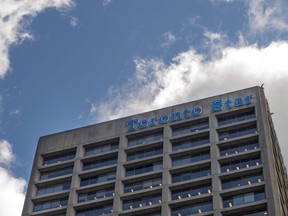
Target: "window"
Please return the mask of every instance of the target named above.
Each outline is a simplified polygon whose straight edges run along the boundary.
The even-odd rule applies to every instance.
[[[116,176],[115,177],[115,172],[109,172],[111,173],[102,174],[81,179],[80,186],[85,186],[98,183],[109,181],[115,180]]]
[[[244,194],[236,195],[237,196],[228,197],[223,199],[223,207],[225,208],[239,205],[256,201],[264,200],[265,199],[265,195],[264,191],[256,191],[258,192],[253,192]]]
[[[255,157],[251,157],[243,159],[233,161],[229,162],[228,162],[221,164],[221,172],[229,172],[235,170],[243,169],[244,168],[248,168],[252,166],[257,166],[261,164],[261,161],[260,156],[253,156]]]
[[[34,212],[41,211],[54,208],[65,206],[67,206],[68,200],[67,198],[61,198],[63,199],[59,199],[43,202],[39,203],[35,203],[34,206],[33,212],[34,210]]]
[[[49,165],[55,163],[63,162],[64,161],[71,160],[75,158],[75,150],[74,152],[64,153],[60,155],[47,157],[46,156],[42,156],[44,157],[43,165]]]
[[[205,136],[203,137],[193,138],[193,139],[177,142],[172,144],[172,151],[176,151],[189,148],[195,147],[207,144],[210,142],[209,137],[210,136]]]
[[[198,123],[200,122],[191,122],[191,124],[187,126],[184,126],[180,128],[172,128],[172,136],[176,136],[183,135],[195,132],[199,132],[197,131],[208,129],[209,127],[208,119],[205,119],[204,122]]]
[[[206,168],[195,169],[195,170],[184,172],[179,173],[175,174],[172,175],[172,182],[174,183],[183,181],[190,180],[202,177],[211,175],[211,171],[210,167],[206,167]]]
[[[85,202],[87,201],[101,199],[110,197],[114,196],[114,188],[108,188],[104,189],[95,191],[93,191],[83,194],[79,194],[78,198],[78,202]]]
[[[137,175],[140,174],[154,171],[161,170],[162,168],[162,162],[156,162],[151,164],[141,165],[136,167],[130,168],[126,168],[126,177],[129,176]]]
[[[234,215],[236,216],[268,216],[267,211],[268,210],[253,210],[251,211],[246,212],[244,213]]]
[[[234,144],[228,146],[222,147],[220,147],[220,154],[221,156],[225,156],[233,154],[237,154],[241,152],[244,152],[256,149],[260,149],[258,148],[260,147],[258,141],[248,141],[250,142],[245,142]]]
[[[213,209],[213,207],[212,202],[204,202],[206,203],[193,204],[188,206],[184,206],[175,208],[172,208],[171,216],[189,216],[198,214],[210,211],[214,210]]]
[[[86,148],[85,151],[85,156],[88,156],[95,155],[111,151],[115,150],[119,148],[119,146],[118,142],[116,143],[111,143],[100,146]]]
[[[76,216],[102,216],[111,214],[113,211],[113,204],[109,204],[107,205],[101,206],[93,208],[89,208],[77,211],[76,212]]]
[[[205,152],[194,153],[194,154],[183,157],[173,158],[172,161],[172,165],[173,167],[178,166],[185,165],[191,163],[198,162],[198,161],[210,159],[210,151],[203,151]]]
[[[226,115],[223,117],[219,117],[218,120],[218,125],[221,126],[234,123],[243,121],[255,118],[255,112],[256,111],[253,110],[249,111],[233,114],[234,113]]]
[[[211,184],[201,184],[203,185],[192,186],[194,187],[183,188],[178,190],[172,191],[172,200],[174,200],[186,198],[200,195],[210,193],[212,192],[212,189]]]
[[[162,154],[163,153],[163,149],[162,146],[160,147],[149,149],[147,149],[135,152],[129,153],[127,153],[127,161],[139,159],[153,156]]]
[[[148,135],[135,138],[128,139],[128,146],[134,146],[144,144],[144,143],[157,141],[163,139],[163,135],[162,132],[160,133],[152,134]]]
[[[147,206],[155,205],[156,204],[160,204],[162,199],[161,195],[153,195],[155,196],[143,197],[137,198],[129,200],[123,201],[123,210],[125,210],[137,208],[141,208]]]
[[[263,182],[263,175],[261,174],[251,174],[253,175],[249,175],[238,177],[232,178],[230,179],[222,180],[222,188],[223,190],[232,188],[239,187],[245,185],[249,185]]]
[[[219,132],[219,141],[230,139],[234,138],[251,134],[257,133],[257,129],[256,125],[252,126],[249,126],[236,129],[225,132]]]
[[[137,182],[129,184],[125,184],[124,191],[126,193],[138,191],[146,189],[151,188],[162,186],[162,178],[155,178],[157,179],[152,179],[139,182]]]
[[[57,177],[65,175],[72,174],[73,170],[73,169],[74,168],[71,167],[67,168],[56,170],[46,172],[42,172],[40,178],[40,180],[43,180]]]
[[[41,195],[57,192],[70,189],[70,182],[65,182],[63,183],[52,185],[45,187],[38,187],[37,194],[38,196]]]
[[[101,160],[94,161],[88,162],[83,163],[83,170],[88,170],[92,169],[99,168],[106,166],[117,164],[117,156],[114,157],[101,159]]]

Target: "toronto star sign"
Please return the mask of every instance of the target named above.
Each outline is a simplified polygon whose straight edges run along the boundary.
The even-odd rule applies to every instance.
[[[165,124],[170,121],[174,122],[175,121],[180,121],[184,119],[187,119],[191,117],[196,117],[202,114],[203,110],[202,107],[194,107],[193,109],[183,108],[185,109],[181,112],[174,112],[170,115],[164,114],[159,117],[157,116],[153,117],[148,120],[147,119],[139,120],[138,118],[129,120],[126,123],[127,128],[128,126],[128,131],[134,131],[137,129],[143,129],[148,127],[152,127],[158,124],[162,125]],[[240,97],[233,100],[229,99],[223,100],[222,99],[214,100],[211,105],[211,111],[213,112],[217,112],[221,111],[224,107],[228,109],[232,108],[233,107],[239,107],[245,105],[251,104],[253,96],[252,95],[248,95],[244,98]]]

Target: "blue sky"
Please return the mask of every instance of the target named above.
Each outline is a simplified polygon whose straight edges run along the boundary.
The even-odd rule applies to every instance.
[[[183,0],[159,1],[151,0],[140,1],[116,0],[92,1],[52,0],[32,1],[0,0],[0,44],[0,215],[13,216],[20,214],[36,147],[39,137],[48,134],[149,110],[265,83],[265,89],[272,111],[281,144],[288,140],[286,136],[288,115],[285,109],[288,105],[286,93],[288,77],[288,20],[287,1],[281,0],[272,1],[268,0],[247,1],[233,0]],[[288,153],[288,148],[283,143],[282,152]],[[11,199],[4,199],[8,193]]]

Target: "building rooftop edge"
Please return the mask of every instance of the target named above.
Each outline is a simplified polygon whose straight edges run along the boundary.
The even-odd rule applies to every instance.
[[[187,101],[182,103],[171,105],[164,107],[159,108],[154,110],[150,110],[143,112],[136,113],[131,115],[125,116],[118,118],[105,121],[87,125],[86,126],[74,128],[53,133],[41,136],[40,135],[39,141],[43,138],[50,137],[48,136],[53,136],[58,134],[70,132],[75,131],[81,129],[87,128],[93,126],[104,124],[114,121],[118,121],[123,120],[129,117],[146,114],[153,111],[159,111],[167,108],[171,108],[175,106],[179,106],[187,104],[193,102],[202,101],[200,100],[209,99],[215,97],[237,92],[242,91],[246,91],[250,89],[263,89],[262,87],[258,86],[251,86],[253,87],[248,87],[243,89],[239,89],[234,91],[222,93],[199,99],[190,101]]]

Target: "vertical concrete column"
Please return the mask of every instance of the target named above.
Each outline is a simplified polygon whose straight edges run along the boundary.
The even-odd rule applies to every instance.
[[[211,157],[211,167],[212,183],[213,203],[214,216],[221,216],[221,214],[222,200],[220,194],[221,187],[221,183],[219,177],[220,172],[218,160],[219,156],[219,151],[217,146],[218,138],[218,134],[216,130],[217,124],[217,120],[216,116],[212,114],[209,119],[210,134],[211,152],[210,151]]]
[[[26,196],[24,205],[23,209],[23,213],[22,216],[28,216],[29,214],[29,212],[33,212],[33,209],[34,205],[31,199],[35,197],[37,192],[37,188],[35,185],[36,182],[39,181],[40,177],[40,173],[37,169],[43,165],[43,158],[42,158],[40,153],[38,153],[37,156],[35,156],[31,173],[30,178],[30,180],[27,192],[26,194],[30,195],[31,196]],[[38,148],[36,152],[36,153],[38,152]]]
[[[163,133],[164,133],[163,148],[163,163],[162,182],[162,204],[161,215],[170,216],[171,214],[170,208],[168,204],[169,201],[171,201],[171,193],[169,187],[169,186],[171,183],[171,176],[169,170],[169,169],[171,166],[171,159],[169,155],[169,154],[171,151],[171,145],[169,139],[172,135],[172,131],[170,127],[171,126],[165,125]]]
[[[76,152],[74,165],[71,183],[71,188],[70,190],[68,202],[66,216],[73,216],[75,215],[75,211],[73,207],[73,205],[76,205],[77,203],[78,196],[76,190],[78,187],[79,189],[80,182],[80,178],[78,177],[78,173],[81,172],[82,167],[81,160],[80,160],[84,155],[85,152],[83,147],[82,145],[78,145]]]
[[[117,216],[120,211],[122,211],[122,206],[121,195],[123,195],[123,190],[124,192],[123,186],[124,188],[122,181],[125,176],[125,169],[123,165],[124,162],[126,162],[126,154],[124,150],[125,147],[127,147],[128,140],[127,139],[125,136],[121,136],[119,142],[118,161],[116,175],[116,179],[114,196],[113,209],[113,216]]]
[[[278,185],[275,170],[275,160],[277,160],[273,154],[273,142],[271,138],[271,132],[269,126],[268,115],[270,115],[269,109],[268,109],[263,89],[259,89],[257,97],[259,101],[257,101],[257,107],[256,111],[257,119],[257,128],[259,136],[259,142],[261,150],[261,158],[263,166],[263,172],[265,184],[265,193],[268,205],[268,215],[281,215],[280,202],[280,196],[279,191],[277,185]]]

